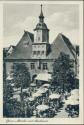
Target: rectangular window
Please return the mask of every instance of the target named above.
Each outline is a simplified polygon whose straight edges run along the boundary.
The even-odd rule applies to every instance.
[[[43,70],[44,70],[48,69],[47,64],[48,63],[43,63]]]
[[[33,51],[33,55],[37,54],[36,53],[36,51]]]
[[[33,63],[31,63],[31,69],[35,69],[35,64]]]
[[[38,37],[38,41],[40,41],[40,37]]]
[[[37,55],[41,54],[40,53],[40,51],[37,51]]]
[[[42,56],[44,53],[44,51],[42,51]]]

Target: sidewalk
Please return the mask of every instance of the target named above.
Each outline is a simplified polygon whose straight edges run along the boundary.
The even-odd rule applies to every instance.
[[[56,116],[53,118],[68,118],[68,114],[65,110],[65,106],[66,108],[65,104],[64,107],[59,111],[61,112],[58,112]]]

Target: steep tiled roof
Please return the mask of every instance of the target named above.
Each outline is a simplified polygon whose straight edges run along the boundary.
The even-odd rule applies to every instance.
[[[9,59],[30,59],[32,50],[32,44],[34,40],[34,35],[32,33],[25,31],[24,32],[24,33],[21,39],[14,49],[13,53],[8,57],[6,58]]]
[[[74,50],[75,52],[75,50],[69,39],[62,34],[60,32],[58,35],[51,45],[51,52],[48,56],[48,58],[55,58],[53,59],[58,58],[58,57],[60,53],[60,52],[64,52],[65,54],[69,54],[71,58],[74,58],[75,56],[74,52],[75,54]]]
[[[13,53],[8,57],[6,58],[9,59],[31,59],[32,49],[32,44],[34,41],[34,36],[33,34],[26,31],[25,31],[20,41],[14,49]],[[75,50],[73,46],[67,37],[66,38],[63,34],[59,33],[58,35],[51,45],[51,50],[49,54],[47,55],[46,59],[54,59],[58,58],[58,57],[60,53],[60,52],[64,52],[65,54],[69,54],[71,58],[75,58],[74,57]]]

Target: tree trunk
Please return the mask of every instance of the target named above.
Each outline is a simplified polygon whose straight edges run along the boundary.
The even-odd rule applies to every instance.
[[[65,89],[64,84],[63,82],[63,92],[63,94],[65,90],[64,89]]]
[[[22,115],[24,110],[23,101],[23,97],[22,86],[21,89],[21,96],[20,94],[21,102],[21,107]]]
[[[20,91],[21,92],[20,95],[20,100],[22,103],[22,87]]]

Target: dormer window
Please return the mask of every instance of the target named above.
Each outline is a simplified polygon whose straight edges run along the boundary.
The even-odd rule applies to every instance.
[[[29,43],[28,41],[24,41],[23,45],[24,43],[24,47],[28,47]]]

